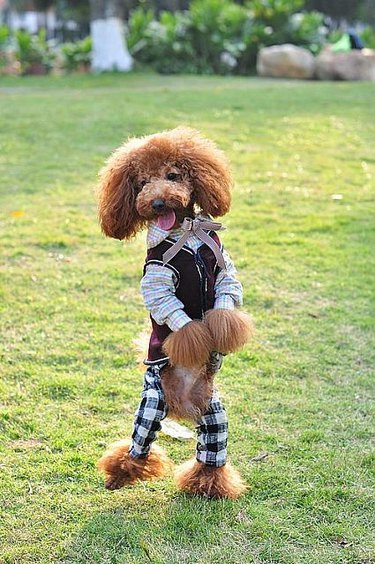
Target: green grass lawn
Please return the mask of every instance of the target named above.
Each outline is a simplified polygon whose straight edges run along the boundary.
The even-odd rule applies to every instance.
[[[0,562],[133,563],[339,563],[368,564],[374,561],[373,455],[371,449],[371,369],[374,365],[373,321],[374,199],[375,154],[374,85],[363,83],[313,83],[234,78],[133,76],[3,79],[0,85],[0,187],[1,271],[0,308],[2,332],[0,398]],[[142,384],[143,372],[133,340],[149,326],[138,288],[145,253],[144,236],[127,245],[102,237],[97,223],[94,193],[96,174],[107,155],[129,135],[146,134],[181,124],[194,126],[213,139],[230,155],[236,182],[232,211],[226,218],[225,244],[235,261],[245,292],[245,307],[256,319],[257,337],[242,353],[228,357],[217,380],[230,417],[230,457],[251,487],[238,502],[197,499],[176,492],[172,477],[112,493],[105,491],[95,463],[109,442],[129,435]],[[179,442],[162,434],[158,440],[177,464],[194,453],[195,441]]]

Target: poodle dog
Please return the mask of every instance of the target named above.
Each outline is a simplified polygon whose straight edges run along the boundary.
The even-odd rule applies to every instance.
[[[141,286],[145,304],[150,313],[152,327],[142,396],[135,418],[132,438],[115,443],[105,452],[97,466],[105,473],[107,489],[118,489],[125,485],[162,476],[170,465],[164,452],[153,444],[162,421],[167,414],[178,419],[189,419],[196,424],[198,436],[196,457],[180,466],[175,473],[177,485],[183,491],[215,498],[236,498],[247,488],[238,473],[227,461],[227,416],[214,385],[214,376],[221,366],[222,356],[240,349],[250,338],[252,327],[248,317],[236,308],[242,303],[242,287],[236,278],[234,265],[221,244],[217,232],[223,227],[211,219],[227,213],[230,207],[231,174],[224,154],[211,142],[192,129],[177,128],[141,138],[131,139],[115,151],[101,171],[99,187],[99,216],[103,234],[120,240],[129,239],[147,226],[147,254]]]

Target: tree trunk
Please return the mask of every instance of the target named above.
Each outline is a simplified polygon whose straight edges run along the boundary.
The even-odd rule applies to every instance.
[[[131,70],[132,66],[132,59],[126,47],[123,24],[121,16],[120,6],[118,0],[90,0],[91,16],[91,23],[90,25],[93,44],[92,59],[92,70],[96,72],[111,71],[115,70],[125,72]]]

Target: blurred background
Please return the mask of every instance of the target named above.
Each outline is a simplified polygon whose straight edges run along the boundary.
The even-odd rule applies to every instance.
[[[272,45],[291,44],[305,48],[316,57],[328,43],[338,51],[348,51],[354,48],[375,48],[375,0],[241,0],[57,0],[0,0],[0,74],[35,74],[100,71],[143,69],[151,69],[159,73],[228,74],[250,75],[255,73],[257,56],[260,49]]]

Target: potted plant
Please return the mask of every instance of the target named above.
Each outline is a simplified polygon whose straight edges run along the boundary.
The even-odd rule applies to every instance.
[[[37,35],[32,35],[22,29],[16,32],[16,41],[17,47],[16,51],[18,60],[21,66],[21,70],[22,74],[37,75],[43,75],[48,73],[52,67],[53,55],[50,50],[47,42],[45,30],[40,30]]]

